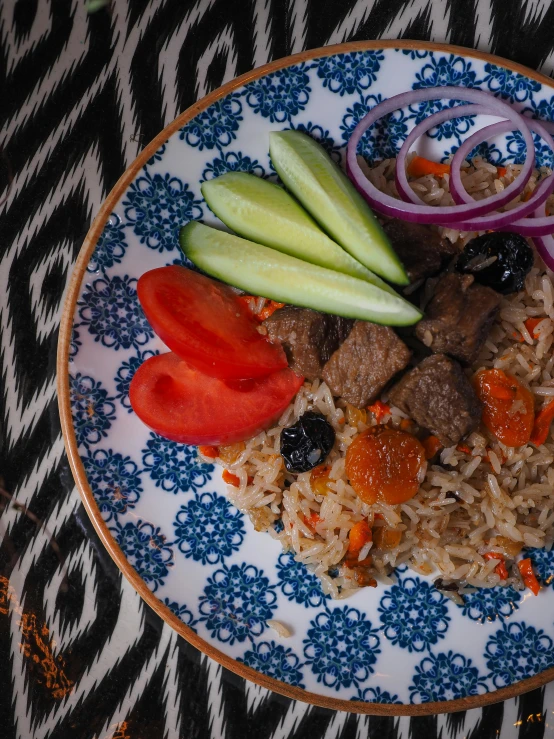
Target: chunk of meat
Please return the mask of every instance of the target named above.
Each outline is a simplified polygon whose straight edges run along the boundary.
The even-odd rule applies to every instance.
[[[428,226],[419,224],[410,223],[397,219],[386,219],[382,226],[394,249],[404,266],[406,270],[411,283],[415,283],[421,279],[437,274],[453,256],[459,254],[459,249]]]
[[[436,287],[435,292],[426,309],[426,317],[417,324],[416,329],[416,336],[435,353],[446,353],[468,364],[476,360],[497,315],[502,297],[489,287],[474,283],[473,275],[451,273],[442,277]]]
[[[389,396],[390,402],[408,415],[420,426],[428,430],[437,437],[444,446],[449,447],[456,445],[461,439],[477,427],[481,418],[482,406],[470,382],[457,362],[442,354],[435,354],[425,359],[416,367],[405,375],[391,390]]]
[[[290,366],[293,371],[309,379],[320,378],[323,366],[348,335],[353,325],[353,320],[293,306],[287,306],[274,313],[262,323],[267,329],[269,338],[273,341],[281,342],[286,354]]]
[[[411,357],[411,352],[391,328],[357,320],[349,335],[324,366],[322,375],[334,396],[342,398],[360,409],[376,399],[384,387],[395,374],[406,367]]]

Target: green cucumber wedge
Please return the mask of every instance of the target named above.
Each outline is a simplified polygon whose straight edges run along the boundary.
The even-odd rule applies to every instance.
[[[297,201],[281,187],[253,175],[243,172],[229,172],[221,176],[204,182],[201,187],[202,193],[210,208],[220,220],[240,236],[311,263],[366,280],[388,291],[388,285],[365,267],[325,234]]]
[[[294,130],[270,133],[270,155],[276,170],[286,186],[330,236],[357,260],[369,269],[393,283],[407,285],[409,280],[402,264],[368,205],[343,172],[318,143],[305,134]]]
[[[398,295],[387,292],[365,281],[309,263],[286,254],[196,222],[192,221],[181,229],[180,236],[181,247],[187,257],[196,265],[210,275],[249,293],[278,301],[311,308],[319,311],[386,325],[412,325],[422,317],[420,311]]]

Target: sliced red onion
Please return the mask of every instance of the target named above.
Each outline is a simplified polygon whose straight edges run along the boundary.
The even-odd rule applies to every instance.
[[[506,212],[491,214],[478,218],[461,221],[455,225],[459,230],[472,231],[508,229],[522,233],[520,229],[533,228],[535,219],[526,218],[547,200],[554,190],[554,177],[551,175],[540,182],[528,200],[519,204],[514,208]],[[482,128],[464,141],[457,150],[451,164],[450,192],[455,200],[459,203],[468,203],[475,202],[472,197],[465,189],[460,174],[460,168],[470,151],[482,141],[512,130],[512,124],[506,120]],[[529,129],[539,134],[554,152],[554,141],[542,125],[537,121],[527,120],[526,124]]]
[[[554,178],[541,182],[529,200],[521,203],[515,208],[506,212],[498,212],[475,218],[470,218],[454,223],[448,223],[447,226],[465,231],[499,230],[512,227],[512,222],[518,218],[522,219],[531,213],[548,198],[554,189]],[[413,191],[408,182],[405,163],[407,152],[412,143],[428,130],[447,120],[465,115],[486,114],[490,111],[483,106],[469,105],[447,109],[432,115],[413,129],[406,139],[398,155],[395,174],[397,190],[402,197],[416,203],[421,202],[420,198]],[[482,140],[512,130],[513,124],[505,120],[481,129],[466,141],[472,142],[470,146],[465,142],[458,150],[451,164],[450,193],[454,191],[453,180],[457,181],[457,189],[461,189],[461,194],[455,196],[458,202],[469,203],[476,201],[466,192],[461,180],[460,167],[470,150]],[[526,184],[519,177],[502,192],[508,195],[504,204],[509,202],[523,190]],[[549,135],[539,123],[529,121],[528,127],[540,134],[544,133],[547,144],[551,140]],[[520,185],[518,189],[510,189],[516,183]],[[446,225],[437,220],[436,225]],[[462,155],[458,155],[461,149]],[[462,114],[458,112],[461,108]]]
[[[554,271],[554,239],[552,234],[541,236],[537,236],[533,237],[533,241],[539,253],[546,265],[550,270]],[[543,220],[546,212],[544,204],[535,211],[535,216],[537,220]]]
[[[534,166],[534,144],[530,130],[525,123],[525,119],[511,107],[488,93],[475,89],[450,86],[415,90],[397,95],[379,104],[369,112],[354,129],[347,146],[347,172],[362,195],[376,211],[385,215],[419,223],[440,223],[444,225],[459,222],[461,218],[472,218],[489,213],[498,207],[498,203],[503,200],[503,193],[471,204],[439,207],[410,202],[402,202],[378,190],[364,175],[357,161],[357,152],[359,141],[367,129],[380,118],[400,108],[428,100],[439,99],[454,99],[485,106],[489,114],[508,119],[521,131],[527,147],[527,156],[520,175],[524,183],[529,177]]]
[[[414,193],[408,182],[406,170],[406,159],[411,145],[426,132],[447,120],[467,116],[483,114],[490,115],[488,107],[481,105],[462,105],[440,111],[430,116],[415,127],[406,138],[397,157],[395,178],[398,192],[403,199],[421,204],[422,202],[418,195]],[[523,191],[532,172],[531,166],[527,180],[523,180],[519,177],[500,193],[494,196],[495,209],[499,208],[511,201]],[[461,182],[459,169],[465,158],[461,159],[454,158],[451,164],[451,182],[456,174],[457,180]],[[509,130],[513,130],[513,123],[504,122],[500,123]],[[536,204],[529,207],[525,213],[531,213],[536,208]],[[470,197],[462,202],[468,203],[475,203],[474,199]],[[522,123],[518,128],[522,131],[526,123]],[[452,195],[452,184],[449,189]],[[532,164],[534,165],[534,150]],[[457,204],[464,204],[458,200]],[[488,197],[487,201],[493,199]]]
[[[539,213],[542,217],[531,218],[523,217],[529,214],[529,203],[536,216],[537,210],[554,191],[554,175],[551,175],[539,182],[531,197],[526,203],[507,212],[511,219],[508,224],[488,224],[483,228],[504,228],[508,226],[512,230],[517,232],[524,236],[539,236],[548,235],[554,232],[554,216],[545,216],[542,208]],[[507,122],[499,122],[486,127],[477,132],[463,142],[457,151],[452,161],[452,174],[450,182],[450,190],[457,201],[466,203],[474,201],[471,195],[466,192],[459,174],[458,168],[472,148],[480,143],[484,139],[507,132],[511,125]],[[548,132],[547,127],[554,131],[554,125],[528,118],[527,123],[529,128],[540,136],[554,152],[554,141]],[[459,230],[481,230],[483,229],[467,228],[467,222],[462,222]]]

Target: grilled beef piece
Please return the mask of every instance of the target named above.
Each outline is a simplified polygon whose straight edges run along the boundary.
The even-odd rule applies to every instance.
[[[267,328],[269,339],[281,342],[286,354],[290,366],[293,371],[310,379],[320,378],[323,366],[347,336],[353,325],[353,320],[317,312],[313,310],[291,306],[287,306],[274,313],[262,323]]]
[[[405,375],[391,390],[389,396],[390,402],[408,415],[420,426],[435,434],[446,447],[454,446],[466,435],[476,428],[481,418],[482,407],[471,384],[458,363],[452,359],[442,354],[435,354],[425,359],[416,367]]]
[[[382,389],[395,374],[406,367],[410,359],[411,352],[391,328],[357,320],[349,335],[324,366],[322,375],[334,396],[340,397],[357,407],[363,407],[378,397]]]
[[[435,353],[446,353],[459,360],[469,364],[475,361],[487,337],[498,312],[502,297],[491,288],[475,283],[472,275],[466,274],[451,273],[442,277],[436,287],[435,292],[426,309],[426,317],[418,323],[415,330],[417,337]]]
[[[400,260],[404,265],[411,283],[414,283],[424,278],[437,274],[452,258],[460,253],[459,249],[442,237],[428,226],[406,222],[398,219],[386,219],[382,226]]]

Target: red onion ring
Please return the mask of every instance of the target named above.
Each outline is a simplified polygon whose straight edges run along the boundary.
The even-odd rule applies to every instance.
[[[471,195],[466,192],[457,169],[471,149],[486,138],[505,132],[509,129],[510,124],[506,122],[500,122],[481,129],[463,142],[456,153],[452,161],[454,177],[450,181],[452,195],[455,200],[466,203],[472,201]],[[497,224],[485,225],[484,228],[504,228],[508,226],[512,230],[517,232],[524,236],[539,236],[548,235],[554,231],[554,216],[544,216],[537,218],[526,218],[529,209],[518,206],[507,213],[511,215],[511,221],[507,224]],[[554,190],[554,176],[550,175],[538,184],[533,194],[526,204],[532,203],[534,213],[540,205],[542,205]],[[528,128],[540,136],[554,152],[554,141],[548,132],[544,122],[530,119],[527,122]],[[459,230],[476,230],[467,228],[467,222],[462,222]]]
[[[509,211],[470,220],[461,220],[457,226],[458,230],[471,231],[478,231],[492,229],[497,230],[507,228],[522,234],[526,230],[535,228],[535,219],[525,218],[546,202],[554,190],[554,176],[550,175],[539,183],[530,198]],[[470,203],[474,201],[471,195],[465,190],[459,171],[462,163],[473,148],[484,140],[496,135],[512,131],[510,122],[502,121],[482,128],[463,142],[456,152],[451,164],[450,192],[453,198],[459,203]],[[554,152],[554,141],[542,125],[537,121],[528,120],[526,126],[540,136]],[[551,225],[554,227],[554,218]]]
[[[499,202],[504,200],[503,193],[485,200],[462,205],[440,207],[402,202],[379,191],[364,175],[357,161],[357,150],[360,139],[367,129],[380,118],[400,108],[419,102],[436,99],[456,99],[486,106],[489,114],[510,120],[522,132],[527,148],[527,156],[520,175],[521,181],[526,182],[530,176],[534,163],[534,144],[531,133],[522,116],[506,104],[489,94],[480,90],[450,86],[415,90],[397,95],[379,104],[365,115],[354,129],[347,146],[347,171],[357,189],[373,208],[384,215],[401,218],[406,221],[421,223],[435,223],[439,222],[443,225],[459,222],[461,217],[472,218],[489,213],[497,207]]]
[[[417,203],[422,203],[419,197],[410,187],[407,177],[405,163],[408,150],[413,142],[431,128],[447,120],[465,115],[487,114],[489,111],[486,107],[478,105],[458,106],[438,112],[416,126],[405,139],[397,158],[395,177],[397,190],[402,198]],[[497,230],[512,227],[515,218],[522,219],[536,210],[550,195],[554,189],[554,178],[540,182],[530,199],[521,203],[515,208],[506,212],[497,212],[447,225],[452,228],[467,231]],[[497,134],[513,130],[511,122],[503,121],[485,127],[474,134],[460,146],[451,164],[450,192],[453,192],[453,179],[457,181],[457,190],[461,189],[462,193],[452,197],[464,203],[476,202],[464,189],[460,175],[460,168],[465,156],[472,148],[483,140]],[[554,141],[539,123],[530,121],[524,125],[545,137],[547,145],[551,140],[554,151]],[[502,192],[509,193],[505,203],[509,202],[524,189],[526,182],[519,182],[519,190],[512,188],[513,183]],[[438,218],[435,225],[445,225]],[[513,181],[518,183],[519,177]],[[525,225],[527,221],[520,221]],[[462,114],[458,112],[461,108]],[[471,141],[471,145],[466,144]]]
[[[410,146],[427,131],[445,121],[464,116],[483,114],[490,114],[490,110],[486,106],[478,105],[468,105],[466,106],[458,106],[440,111],[430,116],[415,127],[407,136],[397,156],[395,179],[398,192],[403,199],[421,204],[422,202],[418,195],[414,193],[408,182],[405,163]],[[495,208],[501,207],[509,202],[522,192],[527,183],[518,177],[501,193],[496,195]],[[456,175],[460,178],[458,169],[465,158],[457,161]],[[470,197],[465,203],[475,203],[474,199]],[[502,123],[511,130],[512,123]],[[532,207],[527,209],[527,213],[531,213],[535,209]],[[451,180],[454,167],[452,162],[451,167]],[[521,124],[518,129],[522,131],[522,126],[527,124]],[[534,163],[534,148],[533,150],[533,165]],[[464,204],[458,201],[458,205]],[[529,177],[532,171],[531,167]]]

